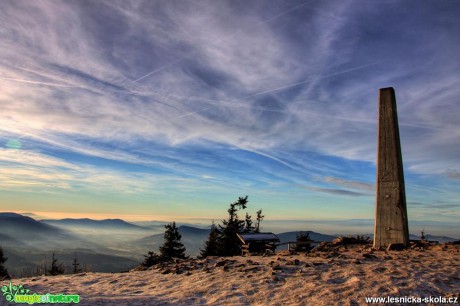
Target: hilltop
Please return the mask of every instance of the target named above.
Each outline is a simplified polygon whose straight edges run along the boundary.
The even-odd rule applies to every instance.
[[[372,251],[369,246],[356,246],[344,247],[332,252],[315,252],[308,254],[291,255],[284,251],[273,256],[231,257],[227,258],[211,257],[201,260],[191,259],[156,265],[145,271],[133,271],[126,273],[85,273],[52,277],[46,276],[13,280],[14,284],[21,284],[35,293],[52,293],[79,294],[81,299],[80,305],[264,305],[329,305],[337,303],[353,305],[366,305],[364,297],[405,296],[459,298],[458,290],[460,283],[458,272],[460,257],[458,246],[444,245],[427,250],[413,249],[402,251]],[[0,305],[6,305],[2,299]]]

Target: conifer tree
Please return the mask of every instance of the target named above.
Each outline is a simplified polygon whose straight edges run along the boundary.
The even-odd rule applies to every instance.
[[[208,256],[219,256],[219,248],[220,250],[219,243],[219,238],[220,232],[213,222],[211,226],[211,230],[208,237],[208,240],[205,242],[204,249],[200,250],[200,254],[199,258],[204,258]]]
[[[245,220],[239,220],[237,213],[238,209],[245,209],[248,202],[248,196],[243,197],[239,197],[238,201],[230,204],[230,208],[228,210],[229,217],[228,220],[222,220],[223,225],[219,225],[221,233],[220,238],[220,255],[225,256],[233,256],[241,254],[241,249],[237,233],[242,233],[244,229],[245,224]]]
[[[57,261],[58,261],[55,257],[55,252],[53,252],[52,255],[52,260],[51,267],[48,271],[49,275],[53,275],[52,276],[63,274],[65,270],[61,263],[58,266]]]
[[[249,233],[254,232],[255,228],[253,225],[253,221],[251,220],[251,216],[247,213],[246,212],[245,223],[245,227],[243,231],[243,233]]]
[[[0,247],[0,280],[2,280],[10,278],[9,274],[8,274],[7,270],[4,265],[7,260],[7,257],[4,256],[3,250],[1,246]]]
[[[262,210],[260,210],[256,212],[257,215],[255,228],[254,231],[256,233],[260,233],[260,224],[263,219],[265,216],[262,215]]]
[[[154,252],[149,250],[147,255],[144,255],[144,260],[141,265],[147,268],[152,266],[155,264],[159,263],[161,260],[160,256]]]
[[[160,248],[160,256],[165,260],[170,260],[173,258],[177,258],[184,259],[188,257],[184,255],[186,249],[182,243],[181,240],[182,237],[177,228],[175,222],[165,225],[166,230],[164,236],[164,244]]]
[[[79,268],[80,265],[77,260],[76,254],[75,253],[74,259],[72,264],[73,268],[73,274],[76,274],[82,272],[82,269]]]

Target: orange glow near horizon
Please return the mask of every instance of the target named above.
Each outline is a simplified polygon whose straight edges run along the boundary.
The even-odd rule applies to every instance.
[[[216,217],[218,218],[207,217],[197,218],[199,217],[183,216],[146,215],[134,214],[114,214],[92,213],[61,212],[51,211],[14,211],[15,213],[22,214],[29,214],[31,213],[37,215],[31,217],[38,219],[57,219],[72,218],[74,219],[87,218],[95,220],[114,219],[121,219],[125,221],[162,221],[166,222],[179,221],[185,222],[190,221],[201,221],[218,222],[223,218],[224,220],[226,216]],[[266,221],[304,221],[308,219],[304,218],[287,218],[265,218]],[[333,218],[309,218],[308,221],[318,221],[345,220],[347,219]]]
[[[63,212],[47,211],[16,211],[16,213],[23,214],[32,213],[37,215],[36,219],[55,219],[72,218],[76,219],[81,218],[88,218],[96,220],[111,219],[122,219],[126,221],[163,221],[167,222],[180,220],[182,221],[195,219],[190,217],[182,216],[165,216],[157,215],[153,216],[149,215],[129,214],[116,214],[88,213]],[[205,218],[201,218],[204,220]]]

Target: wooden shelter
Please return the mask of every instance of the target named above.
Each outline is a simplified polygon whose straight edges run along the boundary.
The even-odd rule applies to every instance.
[[[242,234],[236,234],[241,242],[242,254],[244,256],[254,254],[264,254],[268,251],[274,252],[278,243],[280,242],[279,238],[273,233],[246,233]]]

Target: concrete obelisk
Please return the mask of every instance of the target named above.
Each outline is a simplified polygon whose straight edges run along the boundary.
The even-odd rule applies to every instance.
[[[379,113],[378,136],[377,171],[377,180],[376,209],[374,235],[374,247],[378,248],[394,244],[400,244],[407,246],[409,241],[409,237],[403,166],[400,141],[398,122],[395,93],[393,88],[382,88],[379,93]]]

